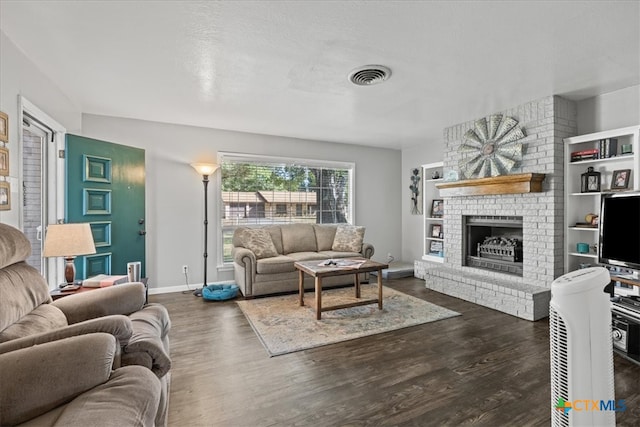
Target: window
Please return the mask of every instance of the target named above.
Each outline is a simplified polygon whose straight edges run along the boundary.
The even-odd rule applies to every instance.
[[[221,197],[223,205],[223,212],[221,216],[223,263],[231,263],[232,235],[237,226],[258,226],[274,224],[299,223],[351,223],[353,216],[353,178],[355,166],[351,163],[318,161],[229,154],[220,154],[221,174]]]

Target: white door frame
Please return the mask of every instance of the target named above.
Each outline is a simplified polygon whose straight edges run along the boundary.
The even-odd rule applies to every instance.
[[[24,113],[27,113],[49,128],[53,131],[54,140],[47,152],[47,192],[48,198],[47,203],[46,224],[58,223],[64,219],[65,205],[65,167],[64,158],[60,158],[58,153],[65,149],[65,142],[66,130],[62,125],[36,106],[23,96],[19,94],[18,101],[18,123],[23,124]],[[54,288],[64,281],[64,262],[62,258],[52,258],[47,260],[47,266],[49,287]],[[19,180],[23,182],[23,155],[22,150],[24,146],[22,130],[19,134]],[[24,210],[22,202],[17,203],[19,212],[19,225],[22,230],[24,224]],[[22,186],[18,186],[19,201],[22,201],[24,196]],[[43,241],[47,231],[43,229]]]

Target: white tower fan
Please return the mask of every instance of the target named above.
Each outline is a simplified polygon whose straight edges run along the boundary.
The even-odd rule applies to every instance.
[[[611,316],[609,295],[602,290],[610,281],[609,271],[602,267],[593,267],[574,271],[557,278],[551,285],[550,321],[552,426],[615,426],[615,412],[611,410],[595,410],[582,404],[575,409],[570,409],[566,414],[555,408],[560,398],[567,402],[580,400],[601,401],[608,402],[614,400],[614,383],[611,326]]]

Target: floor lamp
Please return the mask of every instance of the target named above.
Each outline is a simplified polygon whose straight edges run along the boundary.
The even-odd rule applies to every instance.
[[[209,180],[209,176],[215,172],[218,167],[218,164],[208,163],[194,163],[190,165],[201,175],[204,188],[204,250],[203,254],[204,262],[204,271],[203,288],[207,286],[207,259],[208,255],[207,251],[208,235],[208,191],[207,191]],[[192,293],[196,296],[202,296],[202,288],[198,288]]]

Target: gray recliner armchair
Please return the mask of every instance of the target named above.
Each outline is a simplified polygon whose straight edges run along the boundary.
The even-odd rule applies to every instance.
[[[5,426],[41,427],[46,426],[83,427],[91,425],[112,426],[151,426],[155,423],[161,396],[161,380],[147,368],[135,365],[112,369],[119,349],[114,336],[106,333],[91,333],[53,341],[0,354],[0,425]]]
[[[159,380],[161,390],[155,425],[167,425],[167,420],[171,362],[169,348],[170,320],[166,308],[158,304],[145,304],[145,289],[143,283],[129,283],[72,295],[52,301],[46,281],[36,270],[25,262],[31,251],[31,245],[22,232],[6,224],[0,224],[0,356],[43,344],[88,334],[103,333],[111,335],[115,340],[116,351],[113,358],[113,369],[130,365],[143,366]],[[72,382],[76,379],[71,372],[66,381]],[[11,371],[3,379],[11,380]]]

